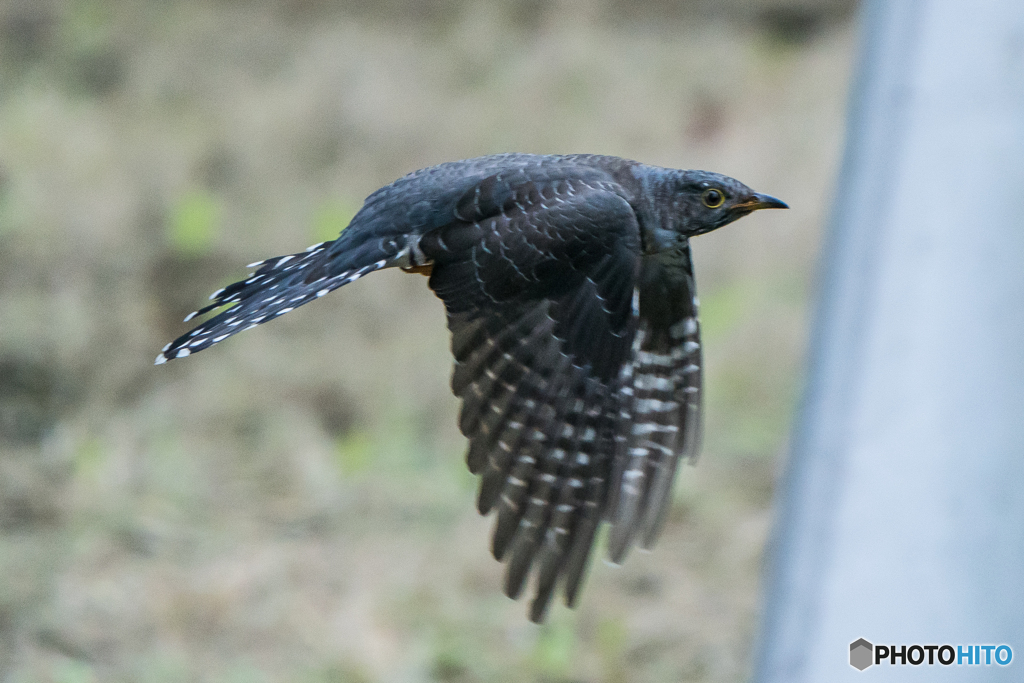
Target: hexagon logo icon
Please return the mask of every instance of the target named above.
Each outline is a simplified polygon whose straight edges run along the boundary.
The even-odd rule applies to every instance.
[[[873,664],[873,645],[867,640],[860,638],[850,644],[850,665],[859,670],[862,671],[869,667]]]

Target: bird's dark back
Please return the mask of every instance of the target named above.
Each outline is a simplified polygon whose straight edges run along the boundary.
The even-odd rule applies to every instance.
[[[632,204],[641,186],[631,170],[642,165],[634,161],[605,155],[540,155],[521,153],[506,153],[444,163],[410,173],[370,194],[347,229],[375,236],[390,234],[424,233],[450,223],[459,203],[473,188],[486,179],[492,178],[494,197],[501,198],[503,189],[507,195],[514,187],[529,183],[544,185],[560,179],[576,179],[607,182],[619,185],[624,198]]]

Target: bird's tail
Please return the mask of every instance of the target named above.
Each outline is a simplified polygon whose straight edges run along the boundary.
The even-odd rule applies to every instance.
[[[188,315],[184,322],[224,306],[231,306],[165,346],[155,360],[157,365],[198,352],[239,332],[276,318],[343,285],[350,283],[369,273],[389,266],[409,264],[412,239],[408,236],[361,239],[358,234],[347,229],[337,240],[313,245],[303,252],[272,258],[248,265],[256,270],[245,279],[224,287],[210,296],[212,303]]]

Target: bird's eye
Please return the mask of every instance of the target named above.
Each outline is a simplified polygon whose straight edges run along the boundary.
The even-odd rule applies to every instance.
[[[720,190],[712,188],[704,191],[702,195],[702,202],[709,208],[715,209],[721,207],[725,200],[725,196]]]

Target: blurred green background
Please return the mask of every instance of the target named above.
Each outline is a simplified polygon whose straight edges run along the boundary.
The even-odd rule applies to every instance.
[[[388,0],[217,0],[4,0],[0,2],[0,682],[534,681],[741,681],[747,676],[758,611],[758,584],[773,487],[799,388],[817,251],[842,140],[845,99],[856,28],[853,0],[582,1]],[[438,162],[502,151],[607,153],[661,165],[721,171],[791,203],[791,211],[759,214],[694,241],[708,361],[705,448],[698,467],[681,470],[671,519],[654,554],[634,553],[620,569],[595,560],[578,610],[555,606],[543,628],[500,593],[502,567],[489,556],[489,520],[477,516],[448,381],[450,366],[443,310],[420,276],[383,272],[193,358],[154,368],[158,349],[188,328],[179,321],[211,292],[247,273],[244,264],[335,237],[370,191],[409,171]]]

